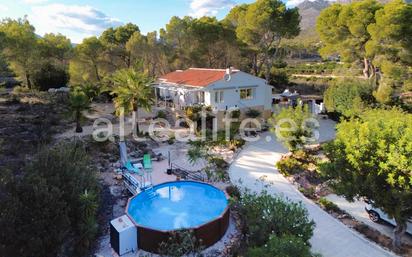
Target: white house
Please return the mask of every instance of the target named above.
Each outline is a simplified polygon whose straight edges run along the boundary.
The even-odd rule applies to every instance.
[[[272,87],[267,84],[265,80],[241,71],[232,69],[211,69],[191,68],[183,71],[179,70],[167,74],[160,77],[155,85],[156,96],[159,101],[167,101],[172,103],[177,108],[181,108],[199,104],[212,107],[212,109],[221,112],[234,108],[239,109],[243,112],[249,109],[256,109],[261,111],[263,117],[267,118],[271,115],[272,107]]]

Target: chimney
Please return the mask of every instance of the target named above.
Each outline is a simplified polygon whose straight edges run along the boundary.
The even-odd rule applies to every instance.
[[[231,79],[232,69],[233,68],[229,66],[226,70],[226,75],[225,73],[224,78],[226,81],[230,81]]]
[[[232,67],[230,66],[228,66],[226,70],[226,75],[230,75],[229,76],[232,74]]]

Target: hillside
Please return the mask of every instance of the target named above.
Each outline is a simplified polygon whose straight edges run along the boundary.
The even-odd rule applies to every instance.
[[[313,1],[305,0],[305,1],[298,5],[299,12],[302,18],[301,22],[301,26],[302,32],[307,31],[311,31],[315,28],[316,24],[316,20],[322,10],[328,7],[330,4],[328,1],[324,0],[317,0]]]

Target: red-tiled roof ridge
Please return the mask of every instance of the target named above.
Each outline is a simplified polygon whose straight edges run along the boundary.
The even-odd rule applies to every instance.
[[[202,68],[192,67],[188,69],[191,70],[202,70],[217,71],[225,71],[225,73],[227,69],[222,69],[206,68]],[[236,72],[240,71],[240,70],[233,68],[231,68],[232,72]]]
[[[166,74],[160,77],[160,80],[165,80],[163,81],[175,84],[185,85],[197,87],[205,87],[211,84],[224,78],[226,73],[226,69],[218,69],[196,68],[190,68],[184,71],[179,70]],[[238,72],[239,70],[232,69],[232,73]]]

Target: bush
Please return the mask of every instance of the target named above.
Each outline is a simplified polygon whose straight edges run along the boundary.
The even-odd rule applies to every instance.
[[[226,169],[230,166],[229,165],[222,157],[214,156],[210,158],[209,157],[209,162],[215,166],[216,168],[221,169]]]
[[[243,232],[247,237],[250,247],[260,247],[267,243],[271,235],[279,237],[290,235],[300,238],[303,242],[307,243],[313,234],[314,222],[309,220],[307,210],[303,207],[301,203],[294,203],[279,197],[275,197],[271,196],[264,192],[262,195],[250,194],[243,195],[240,201],[240,214],[245,224]]]
[[[249,249],[246,254],[246,257],[311,257],[313,256],[310,251],[310,247],[307,243],[303,242],[301,238],[291,235],[287,235],[282,237],[271,236],[268,242],[265,246],[257,247]]]
[[[284,156],[281,160],[276,163],[276,167],[278,168],[279,172],[285,176],[289,176],[291,175],[300,173],[309,169],[309,163],[316,161],[309,154],[303,150],[297,150],[291,155]]]
[[[279,171],[282,175],[287,176],[293,175],[301,172],[305,170],[306,168],[305,164],[304,164],[293,156],[287,156],[286,158],[282,158],[281,160],[276,163],[276,166]]]
[[[33,83],[35,87],[42,91],[46,91],[51,88],[57,88],[64,87],[68,84],[69,76],[67,72],[68,71],[63,68],[61,68],[51,64],[45,64],[39,71],[34,74],[33,75]]]
[[[167,242],[162,242],[159,248],[159,252],[160,256],[169,257],[179,257],[189,255],[193,257],[198,257],[202,256],[201,252],[204,248],[201,241],[198,241],[195,237],[193,232],[185,230],[174,232],[169,238]]]
[[[231,185],[232,186],[228,186],[226,189],[227,194],[232,198],[236,199],[240,199],[241,198],[241,194],[240,190],[237,186]]]
[[[244,139],[234,139],[233,141],[233,145],[235,148],[239,148],[243,147],[246,142]]]
[[[173,145],[175,142],[175,137],[174,136],[170,136],[170,137],[167,141],[167,142],[169,145]]]
[[[14,94],[29,93],[31,90],[29,88],[21,86],[16,86],[15,88],[14,86],[12,93],[13,91],[13,95]]]
[[[164,112],[166,111],[159,110],[157,114],[157,118],[160,119],[166,119],[167,117],[166,113]]]
[[[322,196],[319,200],[319,203],[325,210],[330,211],[336,212],[340,212],[340,210],[338,206],[334,203],[323,197]]]
[[[261,114],[262,113],[258,110],[250,108],[250,109],[247,110],[246,113],[245,113],[248,118],[256,118],[260,116]]]
[[[299,191],[306,197],[312,199],[314,199],[316,195],[315,194],[315,188],[312,186],[311,186],[307,188],[301,187],[300,186]]]
[[[240,111],[238,108],[237,110],[233,110],[231,113],[231,118],[234,119],[239,119],[240,117],[241,112]]]
[[[97,223],[96,219],[99,202],[99,187],[97,178],[89,166],[90,162],[82,146],[77,144],[63,144],[51,149],[47,147],[43,148],[28,166],[24,167],[24,172],[18,178],[10,172],[0,172],[0,189],[3,196],[0,200],[0,227],[0,252],[7,256],[40,256],[49,257],[60,256],[64,244],[67,255],[83,256],[90,250],[97,234]]]
[[[276,70],[271,72],[271,74],[270,85],[275,86],[285,86],[289,85],[289,77],[286,71],[276,69]]]
[[[309,118],[312,118],[312,115],[309,110],[307,105],[304,106],[298,106],[295,108],[291,107],[283,109],[279,114],[275,115],[271,121],[274,128],[272,130],[277,136],[280,141],[291,151],[294,152],[302,148],[306,142],[312,138],[314,125],[306,122]]]
[[[74,86],[72,91],[79,92],[81,92],[87,96],[91,101],[100,96],[103,91],[100,85],[96,83],[95,84],[86,82],[88,83],[79,84]]]
[[[345,79],[347,80],[340,80],[331,85],[325,92],[324,95],[325,106],[328,112],[336,112],[346,117],[356,116],[366,107],[374,102],[373,92],[373,88],[371,84],[367,81],[355,80],[351,79],[351,80]]]

